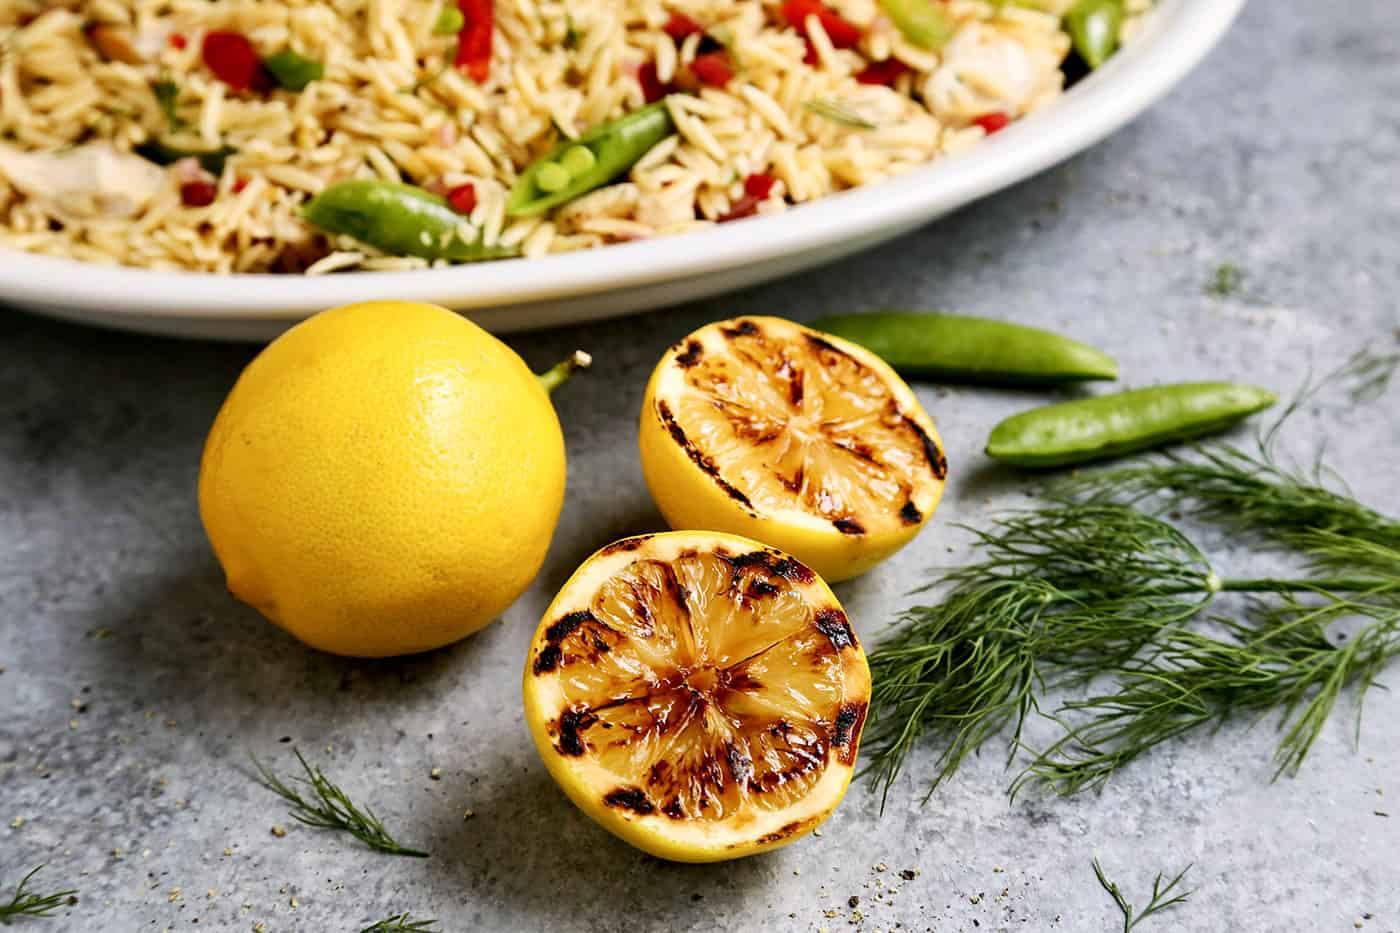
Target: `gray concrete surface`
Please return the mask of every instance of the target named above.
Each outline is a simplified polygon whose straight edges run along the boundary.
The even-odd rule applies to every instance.
[[[597,372],[558,395],[571,464],[567,505],[548,563],[536,584],[497,624],[463,644],[425,656],[372,664],[306,651],[227,596],[198,524],[193,491],[202,436],[251,349],[112,336],[0,310],[0,886],[44,862],[43,883],[72,882],[82,896],[56,919],[14,929],[348,931],[400,910],[441,919],[441,930],[1110,930],[1122,925],[1089,870],[1093,855],[1139,900],[1156,872],[1191,864],[1192,902],[1142,929],[1221,931],[1400,931],[1400,696],[1374,692],[1355,748],[1348,708],[1327,728],[1300,776],[1270,784],[1271,725],[1235,726],[1179,744],[1127,769],[1099,795],[1008,802],[999,753],[975,760],[925,804],[921,777],[935,751],[923,749],[880,815],[877,800],[858,784],[822,834],[765,857],[705,868],[665,864],[639,854],[597,829],[557,792],[532,751],[520,714],[517,671],[538,614],[579,559],[622,533],[660,527],[634,457],[635,419],[646,374],[665,345],[701,323],[742,311],[798,317],[879,305],[942,306],[1066,330],[1115,353],[1129,382],[1242,376],[1287,392],[1362,346],[1394,344],[1400,324],[1400,17],[1391,1],[1256,0],[1225,45],[1168,100],[1108,143],[1056,170],[885,248],[792,281],[645,317],[518,338],[512,342],[537,367],[580,345],[596,354]],[[963,555],[953,524],[1024,499],[1027,479],[986,465],[977,448],[994,421],[1034,400],[1024,394],[920,388],[949,444],[952,485],[932,528],[889,564],[839,590],[862,635],[873,642],[930,565]],[[1400,389],[1367,406],[1327,393],[1295,418],[1287,438],[1304,457],[1320,442],[1363,499],[1400,513]],[[406,838],[433,851],[426,861],[377,856],[342,836],[298,828],[246,772],[249,751],[286,769],[291,739]],[[1246,271],[1241,294],[1212,298],[1204,286],[1226,261]]]

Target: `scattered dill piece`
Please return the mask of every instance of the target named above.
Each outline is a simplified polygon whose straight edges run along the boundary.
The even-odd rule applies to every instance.
[[[403,846],[393,839],[381,822],[367,807],[362,809],[351,801],[345,792],[328,779],[320,769],[309,764],[295,747],[294,753],[306,776],[293,779],[309,787],[313,795],[309,800],[298,790],[289,786],[254,757],[251,759],[258,772],[261,783],[292,805],[290,815],[304,825],[347,832],[373,849],[390,854],[426,858],[428,853]]]
[[[1347,374],[1351,382],[1349,393],[1351,399],[1355,404],[1374,401],[1382,396],[1389,387],[1400,365],[1400,352],[1379,353],[1363,349],[1353,356],[1346,366]]]
[[[1242,269],[1232,263],[1221,263],[1217,268],[1211,280],[1207,285],[1207,293],[1218,298],[1228,298],[1238,294],[1242,288],[1244,280],[1244,273]]]
[[[814,99],[803,102],[803,107],[810,112],[830,121],[849,128],[867,130],[873,130],[877,128],[876,124],[856,113],[848,106],[839,101],[828,99]]]
[[[28,890],[28,883],[45,866],[41,865],[36,867],[21,879],[13,896],[8,903],[0,903],[0,924],[9,925],[14,918],[23,916],[34,917],[50,917],[53,912],[68,904],[75,902],[76,889],[68,889],[46,894],[38,894]]]
[[[571,15],[566,12],[566,19],[565,17],[566,28],[563,43],[564,48],[571,50],[576,49],[579,45],[582,39],[582,35]]]
[[[438,920],[432,919],[412,920],[409,911],[382,919],[362,929],[359,933],[434,933],[437,928]]]
[[[1137,914],[1135,908],[1129,904],[1117,885],[1106,877],[1098,859],[1094,858],[1091,865],[1099,883],[1112,898],[1123,917],[1122,933],[1130,933],[1142,921],[1155,914],[1186,902],[1194,891],[1189,890],[1176,894],[1172,893],[1193,866],[1189,865],[1164,885],[1165,876],[1159,872],[1154,879],[1151,901]]]
[[[1009,730],[1008,766],[1022,752],[1030,761],[1010,785],[1013,795],[1033,783],[1064,795],[1099,786],[1130,761],[1167,741],[1241,717],[1281,716],[1274,777],[1297,771],[1348,687],[1355,687],[1357,708],[1382,669],[1400,654],[1400,523],[1327,486],[1325,469],[1304,476],[1281,466],[1273,454],[1271,430],[1255,455],[1223,444],[1199,449],[1195,456],[1085,474],[1052,487],[1044,503],[1002,517],[975,535],[976,562],[940,574],[928,588],[941,591],[940,602],[906,609],[897,631],[871,652],[872,710],[867,732],[868,771],[887,795],[915,743],[928,739],[940,745],[929,793],[986,743]],[[1185,515],[1234,532],[1234,541],[1290,551],[1303,560],[1303,567],[1275,578],[1221,579],[1202,550],[1165,516]],[[1020,738],[1032,716],[1056,726],[1059,736],[1038,752]],[[1088,686],[1088,694],[1047,710],[1044,698],[1055,688]],[[1219,593],[1249,594],[1245,608],[1220,616],[1213,607]],[[1343,621],[1354,627],[1345,641],[1330,634]]]
[[[177,106],[180,89],[179,85],[167,73],[151,84],[153,94],[161,110],[165,116],[171,133],[177,133],[187,125],[177,112]]]

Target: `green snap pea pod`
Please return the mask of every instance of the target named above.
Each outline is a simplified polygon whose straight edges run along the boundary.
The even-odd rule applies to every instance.
[[[847,339],[874,352],[901,374],[912,377],[970,384],[1028,386],[1117,379],[1118,367],[1112,358],[1089,346],[1054,333],[995,320],[934,312],[926,313],[893,311],[829,317],[813,322],[811,326]]]
[[[147,160],[162,166],[170,165],[185,158],[195,158],[205,170],[216,176],[222,175],[228,157],[239,152],[235,148],[225,145],[213,150],[189,150],[171,146],[156,139],[150,139],[134,146],[134,151]]]
[[[470,241],[463,238],[459,230],[468,219],[453,210],[444,199],[414,186],[377,180],[349,180],[332,185],[303,205],[302,215],[309,223],[330,233],[346,235],[392,255],[463,262],[503,258],[518,255],[518,248],[484,245],[479,237]]]
[[[1080,0],[1067,12],[1065,21],[1076,51],[1090,68],[1097,69],[1117,50],[1120,32],[1125,16],[1124,0]]]
[[[603,186],[628,170],[658,143],[676,131],[664,99],[596,128],[576,139],[564,141],[551,152],[526,168],[509,194],[506,211],[512,217],[536,215]]]
[[[1270,390],[1242,384],[1207,382],[1159,386],[1042,407],[1010,417],[993,428],[985,451],[990,457],[1019,466],[1037,468],[1071,465],[1157,447],[1219,431],[1274,404],[1278,397]]]
[[[896,27],[910,43],[922,49],[931,50],[940,48],[948,42],[956,31],[956,23],[943,8],[932,0],[879,0],[879,5]]]
[[[281,88],[293,91],[302,91],[313,81],[321,79],[324,75],[324,66],[319,62],[301,55],[291,50],[284,50],[263,59],[262,65],[273,77]]]

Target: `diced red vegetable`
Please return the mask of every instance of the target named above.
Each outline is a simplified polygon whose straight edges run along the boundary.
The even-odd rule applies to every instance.
[[[648,104],[656,102],[668,94],[671,90],[670,86],[662,83],[659,79],[656,64],[652,62],[647,62],[638,69],[638,80],[643,92],[644,99]]]
[[[805,23],[808,15],[816,15],[833,46],[840,49],[853,48],[858,44],[863,34],[863,30],[832,10],[819,0],[784,0],[782,10],[784,18],[790,26],[805,34]]]
[[[810,39],[804,37],[805,49],[805,53],[803,59],[804,64],[811,66],[817,66],[820,60],[819,55],[814,44]]]
[[[477,196],[474,186],[470,182],[450,189],[446,196],[450,205],[457,213],[465,215],[471,213],[477,205]]]
[[[457,7],[462,14],[464,22],[458,38],[458,46],[454,65],[480,84],[489,77],[492,54],[492,39],[494,24],[494,8],[492,0],[457,0]]]
[[[988,135],[995,134],[1008,126],[1011,121],[1007,114],[1000,112],[993,112],[975,118],[973,123],[983,128]]]
[[[188,181],[180,187],[180,191],[182,203],[188,207],[206,207],[213,203],[216,198],[217,190],[215,183],[207,180]]]
[[[716,52],[697,56],[690,64],[690,69],[701,82],[712,87],[724,87],[734,77],[734,71],[726,52]]]
[[[247,91],[266,91],[273,87],[274,81],[262,64],[259,55],[248,38],[241,33],[230,31],[213,31],[205,35],[202,46],[202,57],[205,64],[218,78],[236,90]]]
[[[717,219],[717,223],[725,223],[756,215],[760,199],[746,194],[732,203],[729,211]]]
[[[700,24],[690,17],[680,13],[672,13],[663,29],[677,44],[693,34],[705,32]]]
[[[246,188],[249,183],[248,178],[238,177],[235,181],[232,190],[234,194],[241,193]]]
[[[909,66],[897,59],[890,58],[883,61],[873,62],[855,76],[857,81],[864,84],[875,85],[892,86],[900,76],[911,70]]]
[[[177,32],[171,33],[168,40],[170,45],[177,50],[184,50],[187,46],[188,42],[187,38],[182,34]]]
[[[746,195],[755,198],[760,201],[768,199],[777,180],[767,173],[752,173],[745,178],[744,187]]]

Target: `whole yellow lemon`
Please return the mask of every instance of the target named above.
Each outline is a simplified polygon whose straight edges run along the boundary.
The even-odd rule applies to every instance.
[[[542,564],[560,512],[565,484],[565,453],[560,425],[544,386],[513,351],[479,327],[442,307],[417,303],[375,301],[322,312],[288,331],[263,350],[242,373],[215,420],[204,449],[199,478],[200,515],[231,592],[303,642],[338,655],[381,657],[424,651],[456,641],[488,624],[527,588]]]

